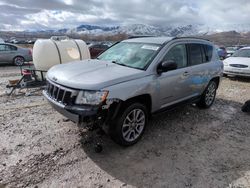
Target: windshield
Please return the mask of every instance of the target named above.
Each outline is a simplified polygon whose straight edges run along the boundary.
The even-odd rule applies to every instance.
[[[242,49],[237,51],[231,56],[236,57],[248,57],[249,59],[250,55],[250,49]]]
[[[138,69],[145,69],[147,66],[152,60],[155,55],[158,51],[160,45],[154,44],[138,43],[126,42],[122,42],[117,44],[110,48],[99,56],[98,59],[108,61],[121,65]]]
[[[227,47],[226,50],[229,51],[236,51],[237,49],[237,47]]]

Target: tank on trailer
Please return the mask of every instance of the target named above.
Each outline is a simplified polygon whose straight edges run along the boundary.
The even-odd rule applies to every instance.
[[[48,69],[55,65],[60,64],[87,59],[90,59],[90,53],[87,44],[82,40],[75,39],[71,39],[65,36],[54,36],[49,39],[38,39],[35,43],[33,49],[33,62],[36,70],[48,71]]]

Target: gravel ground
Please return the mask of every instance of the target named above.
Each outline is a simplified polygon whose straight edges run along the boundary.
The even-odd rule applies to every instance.
[[[131,147],[125,148],[119,146],[112,142],[107,135],[100,136],[97,132],[91,132],[68,121],[49,106],[39,91],[30,96],[21,94],[10,97],[5,95],[5,86],[8,80],[19,78],[19,71],[17,67],[0,67],[0,181],[0,187],[48,187],[168,187],[173,188],[178,187],[225,187],[236,188],[250,187],[250,116],[240,111],[243,102],[250,99],[250,80],[224,78],[219,88],[217,98],[213,107],[207,110],[200,110],[196,107],[191,105],[158,115],[152,118],[142,139],[139,143]],[[103,152],[97,154],[92,147],[99,141],[103,144]]]

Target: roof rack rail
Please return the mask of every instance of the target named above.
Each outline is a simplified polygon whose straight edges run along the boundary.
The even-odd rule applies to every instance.
[[[205,38],[199,37],[186,36],[184,37],[175,37],[171,40],[180,39],[197,39],[209,41],[212,42],[210,40]]]
[[[133,36],[129,36],[128,39],[140,38],[147,37],[156,37],[153,35],[131,35]]]

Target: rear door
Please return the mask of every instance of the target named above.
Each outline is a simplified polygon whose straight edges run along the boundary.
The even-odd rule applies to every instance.
[[[210,79],[211,65],[211,60],[213,51],[213,47],[210,45],[203,44],[197,43],[189,43],[188,45],[187,43],[188,55],[188,65],[190,68],[190,74],[191,76],[189,86],[189,91],[193,94],[191,95],[197,96],[201,94],[208,83]]]

